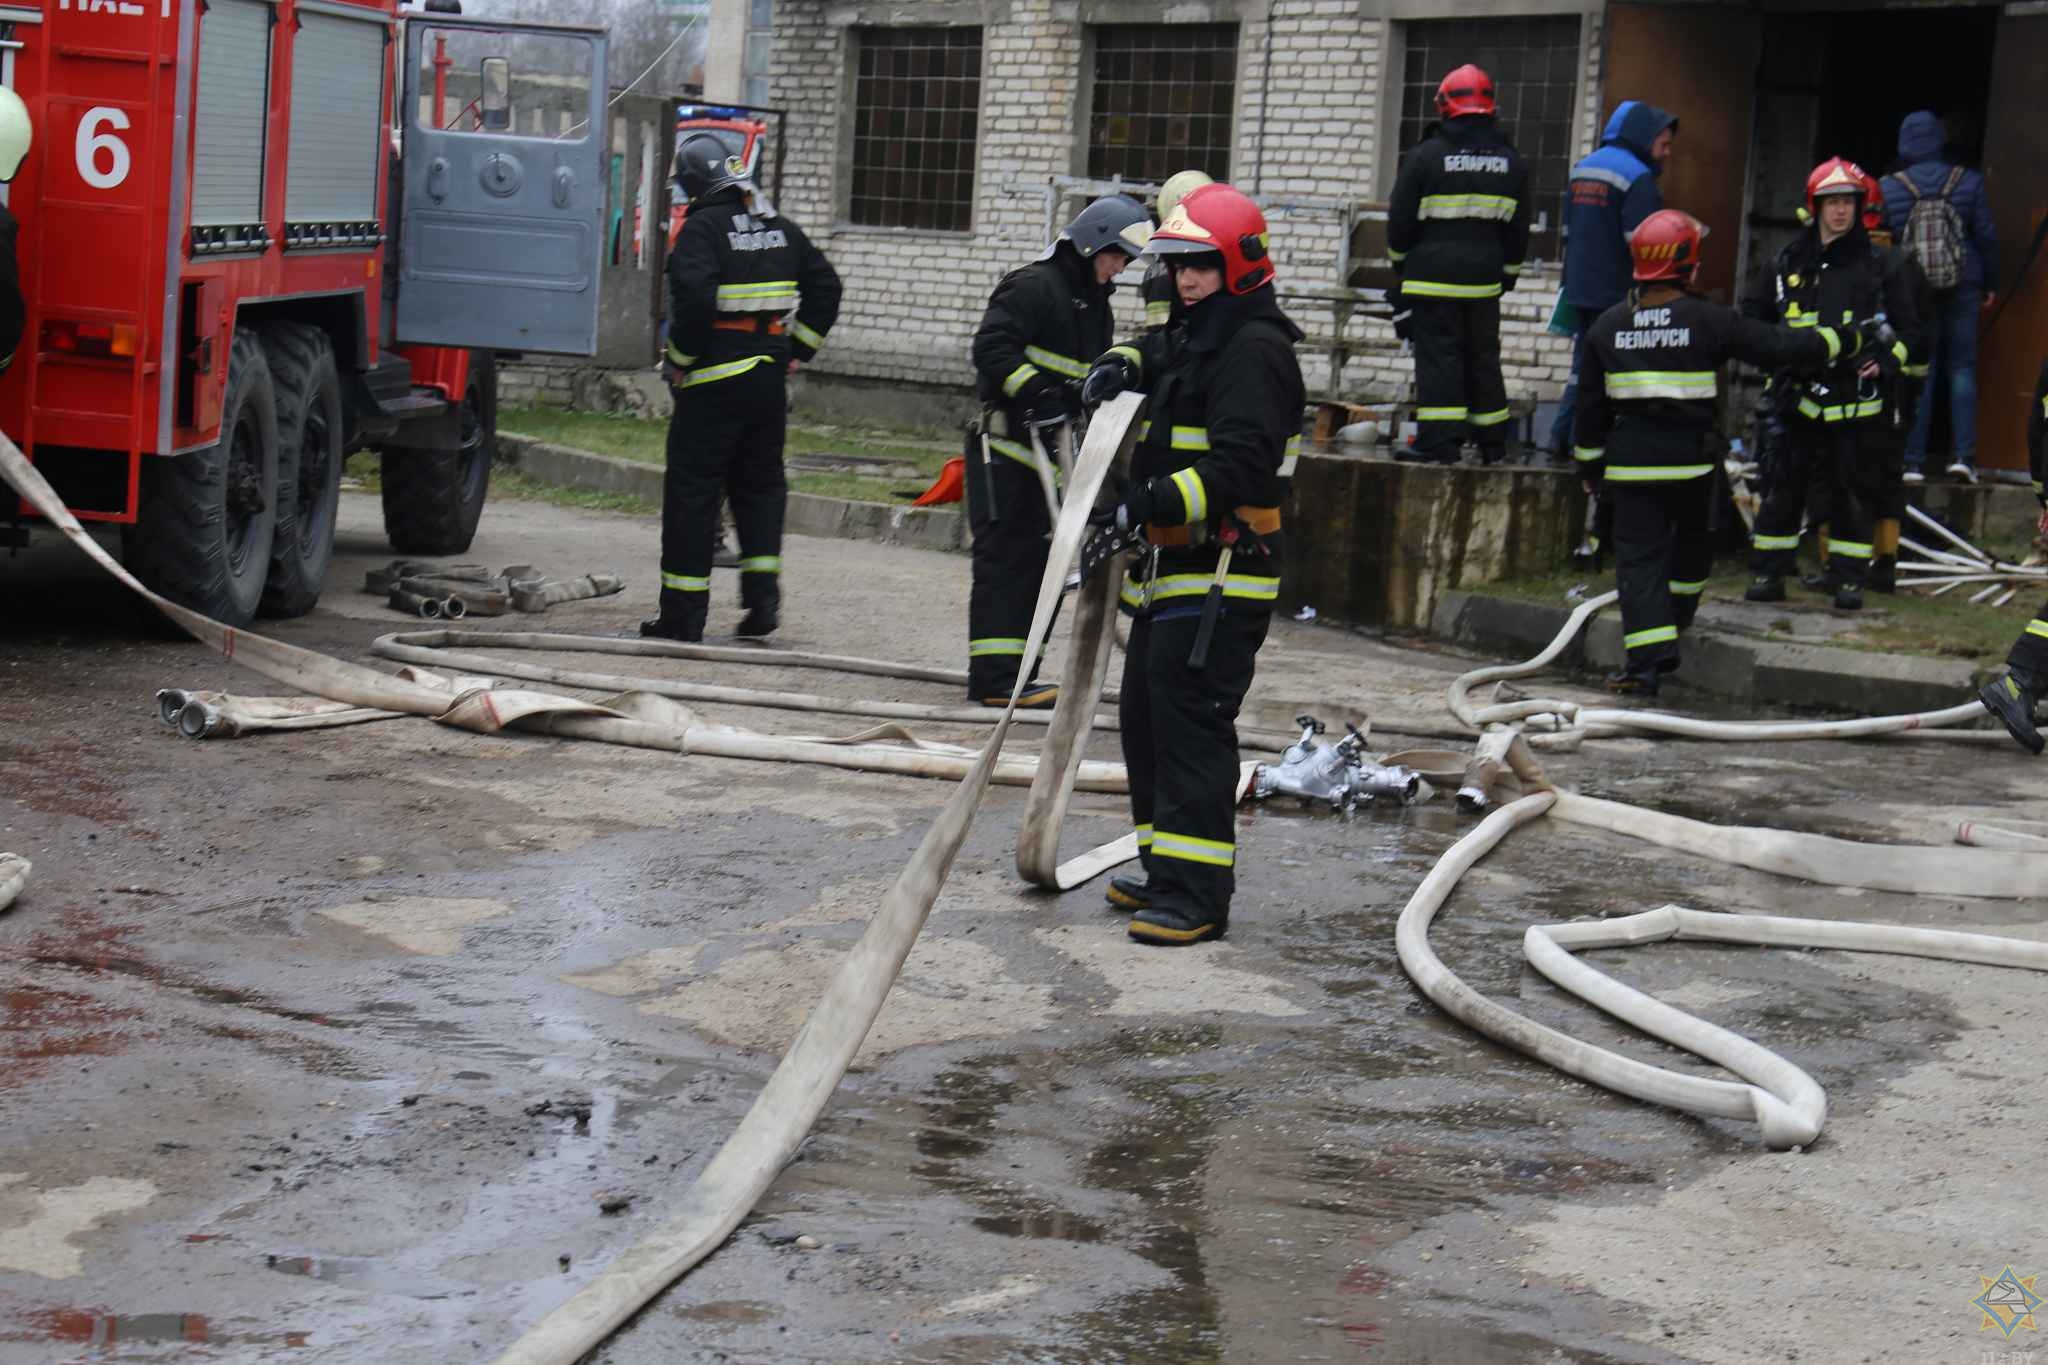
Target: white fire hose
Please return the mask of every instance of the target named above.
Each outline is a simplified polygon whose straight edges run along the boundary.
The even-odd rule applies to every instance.
[[[25,888],[33,865],[28,859],[12,853],[0,852],[0,911],[7,909],[18,897]]]

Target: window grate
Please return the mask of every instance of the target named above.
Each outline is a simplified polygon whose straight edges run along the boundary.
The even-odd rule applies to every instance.
[[[1403,24],[1405,44],[1398,146],[1404,151],[1421,141],[1437,118],[1433,98],[1443,76],[1465,62],[1476,63],[1493,78],[1499,107],[1501,129],[1528,163],[1532,229],[1528,259],[1555,260],[1559,253],[1559,211],[1573,161],[1572,135],[1577,105],[1581,19],[1566,15],[1503,19],[1455,19],[1414,21]]]
[[[858,29],[849,218],[855,224],[961,231],[971,229],[981,80],[982,36],[979,27]]]
[[[1112,177],[1158,182],[1184,169],[1200,169],[1219,181],[1228,179],[1237,69],[1238,27],[1234,24],[1206,25],[1115,25],[1094,28],[1092,107],[1089,125],[1088,174],[1096,179]]]

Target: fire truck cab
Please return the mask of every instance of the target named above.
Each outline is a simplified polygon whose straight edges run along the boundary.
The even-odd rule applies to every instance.
[[[412,554],[456,554],[470,545],[486,493],[495,426],[494,351],[594,354],[605,208],[606,36],[600,29],[490,21],[400,9],[394,0],[0,0],[0,78],[24,98],[37,134],[28,160],[1,196],[21,224],[17,247],[29,321],[14,366],[0,378],[0,422],[82,520],[120,524],[126,564],[159,593],[232,624],[310,610],[330,563],[343,460],[357,448],[379,451],[385,526],[394,548]],[[31,527],[25,507],[0,505],[0,543],[24,543]]]

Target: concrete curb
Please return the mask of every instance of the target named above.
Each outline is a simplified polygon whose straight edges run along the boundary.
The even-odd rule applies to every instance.
[[[1691,688],[1740,701],[1827,709],[1869,715],[1905,714],[1945,708],[1965,699],[1980,680],[1969,662],[1860,651],[1833,646],[1777,641],[1702,628],[1685,635],[1681,676]],[[1556,636],[1570,614],[1570,609],[1451,589],[1441,595],[1430,628],[1434,637],[1463,646],[1517,658],[1533,656]],[[1556,661],[1560,669],[1611,670],[1620,668],[1624,654],[1618,617],[1611,609],[1594,618],[1579,640]]]
[[[785,528],[790,533],[829,538],[858,539],[937,550],[957,551],[963,547],[965,516],[958,510],[868,502],[791,492],[788,498]],[[663,468],[657,466],[543,442],[531,437],[502,432],[497,436],[501,460],[537,481],[566,488],[634,496],[659,506],[663,496]]]

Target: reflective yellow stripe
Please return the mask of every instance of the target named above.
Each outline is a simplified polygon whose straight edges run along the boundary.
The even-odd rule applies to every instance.
[[[1716,374],[1712,371],[1679,372],[1639,371],[1635,372],[1609,372],[1605,377],[1606,391],[1609,397],[1620,399],[1713,399],[1718,391]]]
[[[1629,633],[1624,638],[1625,649],[1634,649],[1653,644],[1677,641],[1679,634],[1676,625],[1666,625]]]
[[[1232,575],[1225,577],[1223,596],[1254,601],[1276,601],[1280,581],[1277,576]],[[1153,584],[1154,600],[1205,595],[1214,582],[1214,574],[1175,574],[1160,576]],[[1136,585],[1126,582],[1127,591]]]
[[[1891,350],[1896,360],[1903,366],[1908,361],[1909,353],[1907,348],[1903,341],[1894,341]]]
[[[1142,848],[1151,846],[1154,836],[1154,829],[1150,823],[1134,825],[1138,845]]]
[[[1020,638],[991,637],[969,640],[969,657],[1010,656],[1021,656],[1025,651],[1027,640]]]
[[[1234,865],[1234,843],[1154,830],[1151,846],[1152,855],[1217,866],[1230,867]]]
[[[1032,345],[1028,345],[1023,349],[1027,359],[1045,369],[1068,378],[1080,378],[1085,376],[1088,366],[1084,362]]]
[[[1706,580],[1694,582],[1683,582],[1671,579],[1667,584],[1668,591],[1676,595],[1685,595],[1694,596],[1701,595],[1706,585]]]
[[[1416,414],[1418,422],[1439,421],[1465,421],[1468,416],[1468,409],[1463,406],[1443,406],[1441,407],[1418,407]]]
[[[821,349],[825,339],[824,334],[816,331],[799,320],[792,323],[791,330],[795,339],[814,350]]]
[[[1505,275],[1512,276],[1519,276],[1523,271],[1526,263],[1520,262],[1504,265],[1503,270]]]
[[[1906,364],[1901,367],[1902,373],[1911,378],[1927,378],[1931,366],[1924,364],[1918,365]]]
[[[1823,327],[1816,329],[1828,346],[1828,360],[1833,361],[1840,355],[1841,349],[1840,338],[1834,329]]]
[[[1752,539],[1753,548],[1764,551],[1797,550],[1800,538],[1796,535],[1775,535],[1753,534]]]
[[[1424,195],[1419,201],[1417,219],[1479,219],[1504,222],[1513,218],[1519,203],[1514,197],[1473,193]]]
[[[1278,477],[1291,478],[1297,467],[1299,457],[1301,437],[1297,435],[1288,438],[1283,448],[1283,459],[1278,471]]]
[[[1127,575],[1121,586],[1119,597],[1122,604],[1133,609],[1140,608],[1144,605],[1142,585]]]
[[[754,356],[738,360],[691,371],[680,386],[685,388],[718,381],[744,373],[763,363],[772,362],[772,356]]]
[[[1812,328],[1818,325],[1819,320],[1817,315],[1801,315],[1796,305],[1793,305],[1785,318],[1786,325],[1797,328]]]
[[[697,357],[683,353],[671,341],[666,348],[666,357],[673,364],[680,368],[685,369],[694,364]]]
[[[1114,355],[1120,356],[1129,361],[1135,371],[1142,375],[1143,365],[1142,353],[1134,347],[1119,345],[1111,348],[1104,356]]]
[[[1164,325],[1171,321],[1172,307],[1171,301],[1153,300],[1145,304],[1145,315],[1147,324],[1154,326]]]
[[[1811,398],[1803,396],[1796,407],[1801,416],[1826,422],[1854,420],[1881,414],[1885,401],[1881,398],[1866,399],[1855,403],[1823,407]]]
[[[2048,622],[2040,619],[2034,619],[2029,622],[2024,633],[2048,639]]]
[[[1469,414],[1467,420],[1470,425],[1481,427],[1497,425],[1507,422],[1512,414],[1509,408],[1503,408],[1498,410]]]
[[[1611,465],[1605,470],[1604,477],[1610,483],[1681,481],[1704,476],[1710,474],[1715,466],[1709,464],[1680,466],[1654,466],[1616,467]]]
[[[661,576],[662,586],[666,589],[688,592],[708,592],[710,588],[710,577],[692,577],[664,571]]]
[[[1573,451],[1574,459],[1580,462],[1591,462],[1604,459],[1604,447],[1596,448],[1590,448],[1575,446]]]
[[[1422,297],[1433,297],[1457,299],[1480,299],[1498,297],[1503,291],[1503,285],[1497,282],[1488,284],[1459,284],[1440,282],[1405,280],[1401,286],[1404,294]]]
[[[1024,446],[1003,438],[989,436],[988,441],[989,447],[995,452],[1023,464],[1035,472],[1038,466],[1034,454]]]
[[[716,291],[716,306],[719,311],[737,312],[784,311],[798,304],[797,282],[792,280],[719,285]]]
[[[9,352],[4,357],[0,357],[0,373],[3,373],[10,368],[15,357],[16,352]]]
[[[1041,371],[1028,361],[1021,364],[1004,379],[1001,386],[1004,394],[1009,397],[1015,397],[1022,387]]]
[[[753,556],[740,559],[738,568],[744,573],[779,573],[782,561],[779,556]]]
[[[1391,262],[1397,264],[1405,259],[1408,253],[1404,251],[1399,251],[1389,248],[1388,253],[1388,257]]]
[[[1192,467],[1173,472],[1169,479],[1182,496],[1186,512],[1182,520],[1188,524],[1207,520],[1207,499],[1205,487],[1198,473]]]
[[[1865,559],[1871,558],[1874,552],[1872,544],[1866,543],[1843,541],[1830,536],[1827,543],[1830,554],[1839,554],[1850,558]]]

